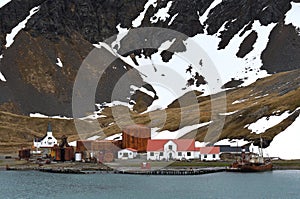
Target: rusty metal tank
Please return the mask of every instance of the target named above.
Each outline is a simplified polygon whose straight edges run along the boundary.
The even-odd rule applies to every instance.
[[[147,143],[149,138],[150,140],[151,136],[151,130],[150,128],[143,125],[131,125],[133,126],[128,126],[122,129],[122,148],[132,148],[138,150],[138,152],[146,152],[147,148]]]
[[[67,147],[65,148],[64,149],[64,161],[70,161],[74,160],[74,154],[75,156],[73,147]]]

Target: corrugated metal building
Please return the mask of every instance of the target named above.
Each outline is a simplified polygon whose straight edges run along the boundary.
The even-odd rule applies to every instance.
[[[131,125],[133,126],[128,126],[122,129],[122,147],[123,149],[127,148],[131,148],[135,149],[139,152],[146,152],[147,150],[147,143],[149,138],[150,140],[151,136],[151,129],[148,127],[141,125]]]

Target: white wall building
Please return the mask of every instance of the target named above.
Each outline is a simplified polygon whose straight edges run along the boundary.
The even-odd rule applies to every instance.
[[[57,143],[57,139],[53,136],[51,124],[49,122],[46,135],[42,138],[34,138],[34,147],[38,149],[39,148],[52,148],[55,144],[59,144]]]
[[[130,148],[125,148],[127,149],[123,149],[119,151],[118,152],[118,159],[131,159],[136,158],[137,154],[137,150]]]
[[[195,140],[191,139],[178,139],[176,140],[148,140],[147,151],[147,160],[174,160],[191,159],[195,159]]]
[[[220,160],[220,147],[215,147],[216,146],[212,147],[200,147],[200,159],[204,161],[213,161]]]

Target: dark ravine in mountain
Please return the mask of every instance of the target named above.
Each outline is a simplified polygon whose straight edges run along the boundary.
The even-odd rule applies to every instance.
[[[0,52],[4,57],[0,63],[0,70],[5,76],[8,82],[0,82],[0,109],[27,115],[33,112],[37,112],[49,115],[60,115],[71,116],[71,101],[73,84],[78,70],[83,60],[93,48],[92,44],[103,41],[117,34],[116,27],[119,23],[122,28],[131,28],[133,20],[143,11],[146,0],[96,0],[13,0],[0,9]],[[300,67],[300,59],[298,55],[300,50],[300,38],[293,25],[284,25],[283,20],[285,15],[291,7],[291,2],[299,2],[299,0],[280,0],[276,1],[262,0],[243,0],[239,1],[229,0],[224,1],[211,10],[204,25],[200,23],[199,18],[209,7],[213,0],[201,0],[195,1],[175,0],[168,13],[172,16],[178,13],[176,18],[170,26],[168,24],[172,18],[154,24],[150,23],[150,18],[161,8],[166,7],[168,1],[158,1],[156,7],[150,6],[145,15],[141,27],[158,27],[169,28],[185,34],[190,37],[203,32],[206,25],[208,34],[214,35],[226,21],[227,30],[221,31],[219,49],[225,48],[232,37],[248,24],[245,29],[250,29],[255,19],[259,20],[261,24],[266,25],[273,23],[278,23],[271,33],[267,47],[261,56],[263,63],[262,67],[270,73],[274,73],[292,70]],[[120,60],[116,60],[107,70],[98,87],[97,102],[109,101],[111,96],[111,90],[119,78],[128,71],[122,67],[131,68]],[[26,18],[32,8],[40,5],[40,9],[28,22],[23,30],[17,36],[11,48],[5,49],[6,35],[20,22]],[[238,56],[243,57],[251,51],[256,38],[256,33],[252,32],[241,44]],[[142,99],[135,107],[141,107],[140,111],[145,110],[145,105],[150,105],[154,101],[147,96],[127,96],[133,99]],[[137,49],[131,52],[125,46],[118,51],[122,54],[131,54],[140,55],[142,51]],[[182,41],[187,38],[181,38],[175,43],[177,46],[176,51],[185,51]],[[135,73],[133,81],[140,85],[145,84],[139,74]],[[162,54],[164,60],[168,61],[173,54],[165,50]],[[57,56],[63,60],[64,68],[59,68],[55,63]],[[166,36],[159,39],[157,46],[173,37]],[[142,52],[149,57],[156,49],[147,49]],[[124,39],[137,41],[139,38],[131,38],[129,33]],[[228,87],[239,85],[238,79]]]

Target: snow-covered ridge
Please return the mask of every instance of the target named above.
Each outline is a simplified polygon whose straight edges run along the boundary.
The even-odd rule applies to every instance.
[[[35,13],[39,11],[40,7],[41,6],[36,6],[38,7],[35,7],[30,10],[30,14],[26,17],[26,19],[19,23],[17,26],[13,28],[10,34],[7,34],[6,39],[6,43],[5,47],[8,48],[13,44],[15,36],[24,28],[25,28],[26,25],[28,21]]]

